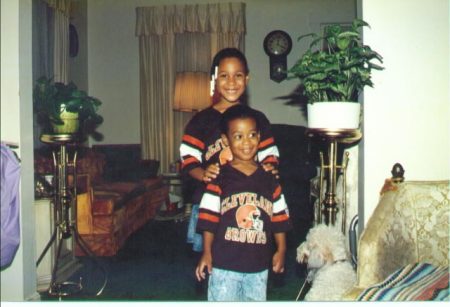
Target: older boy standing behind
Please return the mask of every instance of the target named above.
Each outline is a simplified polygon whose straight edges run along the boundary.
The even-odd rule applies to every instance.
[[[197,230],[203,231],[204,247],[203,254],[196,269],[197,280],[206,279],[205,269],[210,275],[208,289],[208,301],[266,301],[268,270],[271,264],[274,273],[282,273],[284,269],[284,262],[286,249],[285,232],[291,228],[287,208],[281,188],[276,179],[271,173],[267,173],[255,160],[260,138],[258,122],[254,110],[242,105],[236,105],[224,112],[221,123],[222,141],[230,147],[234,159],[222,167],[219,175],[208,184],[200,204],[200,211]],[[273,254],[272,245],[275,240],[276,250]]]

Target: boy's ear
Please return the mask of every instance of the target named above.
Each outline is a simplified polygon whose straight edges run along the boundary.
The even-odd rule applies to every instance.
[[[228,139],[226,135],[222,133],[221,136],[222,142],[225,146],[229,146]]]

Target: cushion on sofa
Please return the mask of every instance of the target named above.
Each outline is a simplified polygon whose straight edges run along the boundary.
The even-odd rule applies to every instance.
[[[97,153],[101,153],[104,157],[105,161],[105,165],[103,175],[104,182],[110,182],[121,181],[134,182],[142,180],[142,179],[156,177],[159,167],[159,161],[155,160],[141,160],[141,144],[119,144],[117,145],[93,145],[92,150]]]
[[[112,215],[115,209],[115,204],[119,202],[122,196],[120,193],[118,193],[111,191],[94,191],[94,196],[95,200],[92,206],[92,215]]]
[[[162,178],[156,177],[154,178],[145,179],[138,182],[112,182],[95,185],[94,190],[95,201],[93,210],[93,214],[110,214],[115,210],[119,209],[132,200],[146,193],[146,192],[155,190],[159,188],[163,185]]]
[[[90,179],[93,185],[98,184],[103,182],[103,175],[105,164],[105,159],[103,154],[94,152],[88,148],[82,148],[78,149],[77,166],[77,174],[89,174]]]

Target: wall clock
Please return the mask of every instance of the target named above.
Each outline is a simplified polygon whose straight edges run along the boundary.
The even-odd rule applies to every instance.
[[[274,30],[267,34],[264,40],[263,44],[264,50],[269,57],[270,67],[270,79],[275,81],[280,82],[286,78],[287,76],[286,72],[287,68],[287,56],[292,48],[292,40],[289,34],[284,31],[280,30]]]

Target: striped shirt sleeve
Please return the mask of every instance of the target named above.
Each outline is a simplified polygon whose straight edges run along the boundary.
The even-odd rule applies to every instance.
[[[289,213],[287,205],[280,185],[277,182],[275,189],[273,193],[273,213],[271,221],[272,221],[272,228],[274,233],[281,232],[285,232],[291,229],[291,223],[289,217]]]
[[[187,171],[196,167],[200,166],[202,162],[202,153],[204,150],[205,146],[204,142],[200,140],[200,139],[188,134],[183,134],[182,141],[180,147],[180,155],[182,163],[182,169]]]
[[[209,231],[214,233],[217,229],[220,218],[220,196],[222,192],[219,186],[216,183],[212,182],[207,185],[204,193],[200,202],[199,215],[197,226],[197,232],[205,231]]]
[[[258,149],[257,158],[260,163],[271,163],[278,166],[279,160],[279,152],[277,147],[275,143],[275,140],[272,134],[271,130],[271,126],[269,121],[264,114],[258,111],[258,121],[260,128],[261,140]]]
[[[273,137],[270,137],[260,142],[257,155],[258,155],[258,160],[262,163],[271,163],[277,165],[278,165],[279,161],[278,159],[279,155],[279,152]]]

